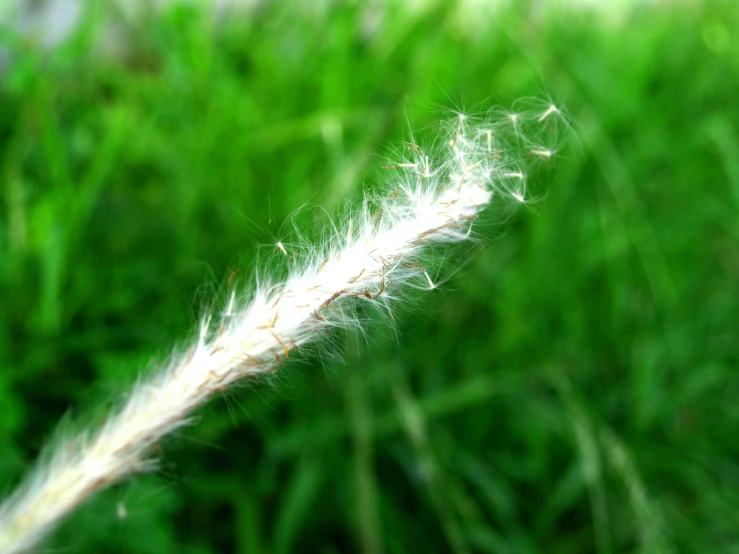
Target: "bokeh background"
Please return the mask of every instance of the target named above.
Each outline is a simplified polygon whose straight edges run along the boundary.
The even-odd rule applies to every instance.
[[[550,98],[567,109],[573,129],[558,158],[537,176],[548,191],[541,202],[499,225],[480,226],[482,245],[442,288],[398,310],[395,327],[378,320],[367,338],[337,334],[331,338],[343,361],[315,354],[287,366],[275,383],[224,393],[198,412],[198,423],[161,443],[162,471],[135,477],[96,496],[72,515],[44,545],[52,551],[169,554],[322,552],[584,553],[735,552],[739,549],[739,22],[737,2],[646,2],[603,6],[529,1],[509,3],[423,1],[265,1],[238,4],[82,2],[76,15],[44,11],[43,3],[22,3],[5,13],[0,40],[0,491],[11,491],[60,422],[99,421],[106,406],[189,334],[234,267],[247,274],[281,236],[293,211],[308,203],[332,211],[383,179],[383,155],[406,137],[407,119],[422,128],[454,109],[509,105],[521,97]]]

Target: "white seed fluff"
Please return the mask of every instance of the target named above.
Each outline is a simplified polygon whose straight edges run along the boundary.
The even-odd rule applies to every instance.
[[[353,324],[352,304],[367,302],[388,306],[403,285],[432,290],[436,285],[422,263],[422,254],[431,243],[453,243],[468,239],[477,214],[495,199],[528,201],[523,165],[527,157],[549,158],[555,150],[532,139],[551,133],[551,120],[560,115],[560,110],[553,105],[526,118],[520,113],[481,121],[459,114],[449,122],[436,150],[427,151],[413,143],[407,143],[400,158],[389,169],[387,194],[366,199],[358,211],[306,260],[294,263],[287,278],[279,283],[264,282],[248,293],[232,292],[222,314],[203,317],[195,343],[152,376],[140,380],[122,405],[99,429],[60,442],[0,508],[0,554],[23,553],[38,543],[62,518],[91,495],[131,474],[153,468],[152,448],[161,437],[188,423],[188,416],[217,392],[242,379],[273,372],[302,345],[318,339],[326,328]],[[275,246],[288,258],[291,253],[280,241]],[[524,135],[524,120],[538,128]]]

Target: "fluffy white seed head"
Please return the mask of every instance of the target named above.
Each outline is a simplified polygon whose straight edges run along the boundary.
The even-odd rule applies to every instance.
[[[60,441],[15,493],[0,506],[0,553],[15,554],[30,548],[67,513],[93,493],[131,474],[153,468],[152,448],[161,437],[188,423],[189,414],[215,393],[239,381],[274,372],[306,344],[317,340],[326,329],[356,324],[355,304],[368,303],[387,309],[405,286],[429,290],[437,287],[424,264],[424,251],[436,243],[453,243],[469,239],[477,214],[491,203],[528,202],[529,196],[524,168],[531,157],[549,159],[553,153],[554,122],[562,113],[554,105],[527,116],[517,110],[515,114],[493,111],[482,119],[460,114],[444,124],[442,133],[426,148],[410,139],[385,169],[386,186],[381,194],[368,195],[357,212],[351,214],[344,225],[332,224],[334,230],[324,243],[306,250],[311,253],[301,256],[282,242],[275,243],[277,253],[290,264],[287,277],[279,281],[264,277],[249,291],[231,290],[221,314],[209,313],[202,318],[195,342],[153,375],[141,379],[119,409],[96,431]]]

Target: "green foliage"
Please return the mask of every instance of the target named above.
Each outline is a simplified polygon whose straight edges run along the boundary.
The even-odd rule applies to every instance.
[[[77,552],[420,552],[571,553],[734,552],[739,544],[739,378],[737,374],[739,335],[739,109],[739,12],[731,1],[679,9],[640,8],[616,23],[582,12],[502,10],[486,16],[443,1],[415,11],[391,1],[383,9],[349,2],[314,10],[268,1],[249,13],[218,21],[189,6],[134,21],[105,8],[90,12],[79,32],[52,52],[5,31],[1,39],[9,59],[0,84],[0,487],[9,492],[64,414],[114,398],[188,332],[234,266],[248,274],[280,237],[290,213],[308,202],[331,210],[379,177],[383,146],[402,140],[408,111],[417,129],[439,118],[439,107],[457,102],[483,106],[547,92],[571,112],[579,142],[540,174],[550,185],[545,201],[520,216],[438,292],[423,297],[423,310],[397,315],[397,335],[373,332],[367,342],[348,336],[347,363],[309,359],[289,367],[277,386],[231,391],[201,410],[198,424],[162,442],[162,472],[120,484],[92,499],[61,527],[49,544]],[[124,47],[114,56],[102,50],[113,24]]]

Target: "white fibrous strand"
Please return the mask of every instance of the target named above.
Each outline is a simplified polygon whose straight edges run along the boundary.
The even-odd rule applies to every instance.
[[[121,406],[96,430],[56,442],[43,461],[0,507],[0,554],[27,552],[66,515],[89,496],[131,474],[155,468],[154,447],[163,436],[187,424],[190,414],[213,395],[238,381],[274,372],[302,346],[317,340],[328,328],[355,325],[357,303],[371,303],[387,310],[403,288],[432,289],[437,285],[424,264],[424,251],[434,243],[453,243],[469,239],[477,215],[494,200],[527,202],[526,179],[522,168],[530,158],[551,158],[554,150],[535,139],[552,135],[554,121],[561,113],[555,106],[549,106],[530,115],[494,112],[494,118],[477,119],[459,114],[446,124],[441,136],[429,151],[409,141],[390,165],[384,167],[387,177],[386,195],[367,197],[358,213],[352,214],[324,244],[312,248],[309,259],[299,259],[286,243],[276,242],[276,252],[292,261],[287,279],[272,283],[264,279],[250,291],[231,291],[220,314],[209,313],[202,319],[194,344],[175,356],[152,376],[140,380]]]

